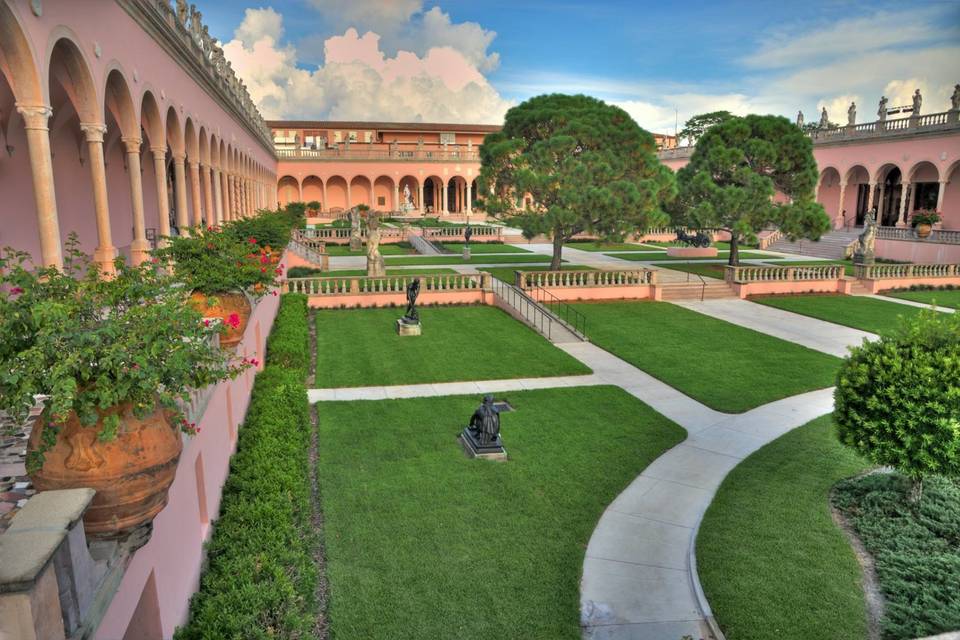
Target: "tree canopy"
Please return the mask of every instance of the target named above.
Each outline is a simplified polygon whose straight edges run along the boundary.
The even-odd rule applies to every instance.
[[[659,203],[675,194],[674,178],[670,170],[658,162],[653,136],[639,127],[627,113],[619,108],[587,96],[553,94],[536,97],[508,110],[502,131],[487,136],[480,150],[481,162],[480,187],[487,212],[496,215],[513,215],[526,234],[547,233],[552,235],[553,245],[552,269],[560,269],[562,245],[578,233],[590,232],[609,239],[620,238],[632,231],[665,223],[666,215],[659,210]],[[533,198],[527,215],[515,216],[522,209],[525,193]]]
[[[819,175],[810,140],[799,128],[784,117],[751,115],[742,118],[734,117],[707,130],[697,144],[689,163],[678,172],[679,195],[672,208],[675,223],[702,228],[717,228],[729,231],[732,237],[729,265],[739,265],[737,243],[755,240],[757,233],[769,226],[776,226],[789,238],[804,237],[815,240],[830,228],[830,222],[821,205],[814,201],[816,183]]]
[[[683,128],[677,135],[678,139],[687,139],[690,144],[695,144],[708,128],[724,122],[734,117],[729,111],[723,110],[708,113],[696,115],[686,121]]]

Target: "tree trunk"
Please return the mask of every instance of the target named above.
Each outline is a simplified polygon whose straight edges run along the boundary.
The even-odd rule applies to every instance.
[[[919,504],[922,498],[923,490],[923,482],[922,477],[917,477],[913,479],[910,493],[908,499],[911,504]]]
[[[731,266],[739,266],[739,251],[737,234],[731,230],[730,248],[728,264]]]
[[[564,238],[562,234],[556,231],[555,230],[552,241],[553,245],[553,252],[550,267],[550,271],[557,271],[561,269],[562,255],[562,250],[564,242]]]

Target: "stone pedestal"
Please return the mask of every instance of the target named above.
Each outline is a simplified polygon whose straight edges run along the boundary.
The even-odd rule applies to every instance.
[[[467,261],[471,259],[471,250],[469,246],[464,246],[463,251],[463,260]]]
[[[467,426],[457,438],[463,447],[465,452],[469,457],[501,461],[507,461],[507,453],[499,436],[495,441],[485,444],[481,444],[474,436],[473,432]]]
[[[396,320],[396,331],[399,336],[420,336],[422,332],[422,326],[420,322],[412,323],[405,322],[402,318]]]
[[[360,236],[350,236],[350,242],[349,246],[351,252],[357,252],[361,251],[362,247],[362,242]]]

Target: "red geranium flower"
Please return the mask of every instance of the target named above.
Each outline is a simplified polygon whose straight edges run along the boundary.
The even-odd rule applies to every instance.
[[[239,327],[241,321],[238,313],[231,313],[228,317],[226,322],[233,328],[236,329]]]

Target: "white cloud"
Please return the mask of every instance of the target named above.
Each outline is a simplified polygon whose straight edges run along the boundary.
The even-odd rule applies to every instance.
[[[423,0],[309,0],[309,4],[317,10],[332,24],[340,28],[354,27],[370,29],[380,33],[393,32],[409,21],[412,16],[422,11]]]
[[[225,54],[247,85],[252,97],[267,119],[331,119],[499,123],[509,105],[489,83],[474,62],[467,58],[461,50],[450,46],[432,46],[422,55],[402,49],[391,56],[382,49],[380,36],[373,32],[359,33],[353,27],[324,41],[324,64],[313,71],[297,68],[297,52],[294,46],[281,44],[282,21],[272,9],[248,10],[232,41],[223,46]]]

